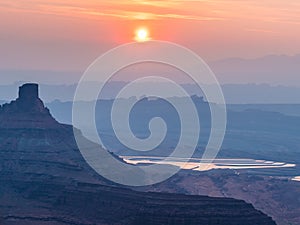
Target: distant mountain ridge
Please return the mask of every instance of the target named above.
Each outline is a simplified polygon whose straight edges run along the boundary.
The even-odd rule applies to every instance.
[[[269,55],[262,57],[252,59],[236,58],[230,58],[207,62],[215,74],[223,89],[227,104],[243,104],[272,103],[276,104],[283,103],[285,104],[300,103],[300,82],[299,78],[300,72],[300,54],[292,56],[284,55]],[[0,100],[8,100],[16,97],[15,90],[21,82],[20,79],[30,81],[35,81],[42,84],[41,95],[44,100],[48,103],[57,99],[61,101],[69,101],[73,100],[76,85],[79,81],[84,71],[46,71],[22,70],[18,71],[14,70],[7,70],[1,69],[0,74],[2,82],[0,86]],[[127,81],[115,81],[110,84],[108,90],[103,97],[106,98],[113,98],[111,90],[117,89],[124,85]],[[202,94],[196,85],[184,84],[190,94]],[[19,81],[14,84],[6,85],[15,81]]]
[[[300,69],[300,54],[291,56],[285,55],[267,55],[262,57],[250,59],[236,58],[231,58],[210,62],[209,64],[221,83],[255,83],[263,83],[270,84],[273,86],[281,85],[288,86],[298,86],[299,88],[300,83],[299,79]]]
[[[228,58],[217,60],[206,61],[216,75],[221,84],[245,84],[249,83],[260,84],[268,84],[271,86],[276,86],[280,85],[287,86],[293,86],[300,87],[299,75],[300,73],[300,54],[294,55],[270,55],[254,58]],[[39,70],[34,70],[28,69],[18,70],[0,69],[0,76],[3,84],[7,84],[12,83],[21,79],[23,81],[34,81],[39,83],[54,84],[65,84],[77,83],[84,72],[85,68],[82,68],[82,71],[67,71]]]
[[[294,86],[273,86],[266,84],[256,84],[226,84],[222,85],[223,93],[227,104],[300,104],[300,87]],[[68,85],[55,85],[41,84],[41,97],[48,103],[58,100],[64,102],[73,100],[77,85],[76,84]],[[16,97],[15,89],[19,87],[19,82],[11,85],[0,85],[0,103]],[[126,82],[109,82],[101,96],[102,99],[113,99],[116,92],[126,85]],[[202,92],[197,85],[191,84],[182,84],[182,87],[184,87],[190,95],[204,96]],[[159,85],[163,88],[165,88],[165,84],[156,84],[148,83],[144,85]],[[99,86],[97,82],[93,82],[86,85]]]

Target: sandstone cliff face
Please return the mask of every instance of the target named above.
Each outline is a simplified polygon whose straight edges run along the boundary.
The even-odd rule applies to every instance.
[[[19,98],[11,103],[0,107],[0,224],[37,225],[51,224],[60,225],[66,224],[83,225],[94,224],[143,225],[161,225],[165,224],[176,225],[226,224],[247,225],[271,225],[275,224],[271,219],[244,202],[227,198],[213,198],[201,196],[193,196],[137,192],[115,185],[96,174],[84,161],[76,145],[72,126],[59,124],[51,115],[38,96],[38,86],[34,84],[28,84],[20,87]]]

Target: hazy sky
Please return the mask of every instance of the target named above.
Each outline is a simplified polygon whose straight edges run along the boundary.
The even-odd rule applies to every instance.
[[[139,27],[143,26],[148,28],[152,39],[172,41],[188,47],[197,53],[207,61],[232,57],[255,58],[272,54],[296,55],[300,53],[300,0],[201,0],[197,1],[171,0],[148,0],[143,1],[135,0],[130,1],[124,0],[15,0],[0,0],[0,69],[14,69],[53,70],[82,71],[98,56],[105,51],[120,44],[133,41],[135,30]]]

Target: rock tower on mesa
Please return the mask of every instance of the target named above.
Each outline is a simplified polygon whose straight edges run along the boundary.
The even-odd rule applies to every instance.
[[[56,127],[60,125],[51,115],[48,109],[44,105],[43,101],[39,97],[39,88],[38,84],[32,83],[28,83],[19,87],[19,95],[17,99],[8,104],[3,104],[5,105],[0,106],[0,126],[7,128],[49,128]]]
[[[25,84],[20,87],[19,88],[19,98],[22,99],[22,98],[35,99],[39,98],[39,88],[38,84],[34,83],[29,83]]]

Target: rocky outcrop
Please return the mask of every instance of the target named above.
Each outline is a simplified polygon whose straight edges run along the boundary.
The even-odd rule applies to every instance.
[[[98,175],[86,164],[77,147],[73,134],[72,126],[60,124],[53,118],[38,96],[38,86],[34,84],[28,84],[20,87],[18,100],[0,107],[0,225],[10,225],[14,224],[23,225],[50,225],[61,225],[65,224],[84,225],[96,224],[129,225],[182,225],[221,224],[228,225],[239,224],[275,225],[272,219],[242,201],[226,198],[214,198],[202,196],[194,196],[141,192],[133,191],[111,183]]]
[[[17,99],[8,104],[4,104],[3,106],[0,106],[0,127],[3,128],[35,128],[33,129],[40,128],[56,128],[61,126],[51,115],[48,109],[44,105],[44,104],[39,97],[38,90],[38,84],[25,84],[19,88],[19,95]]]

